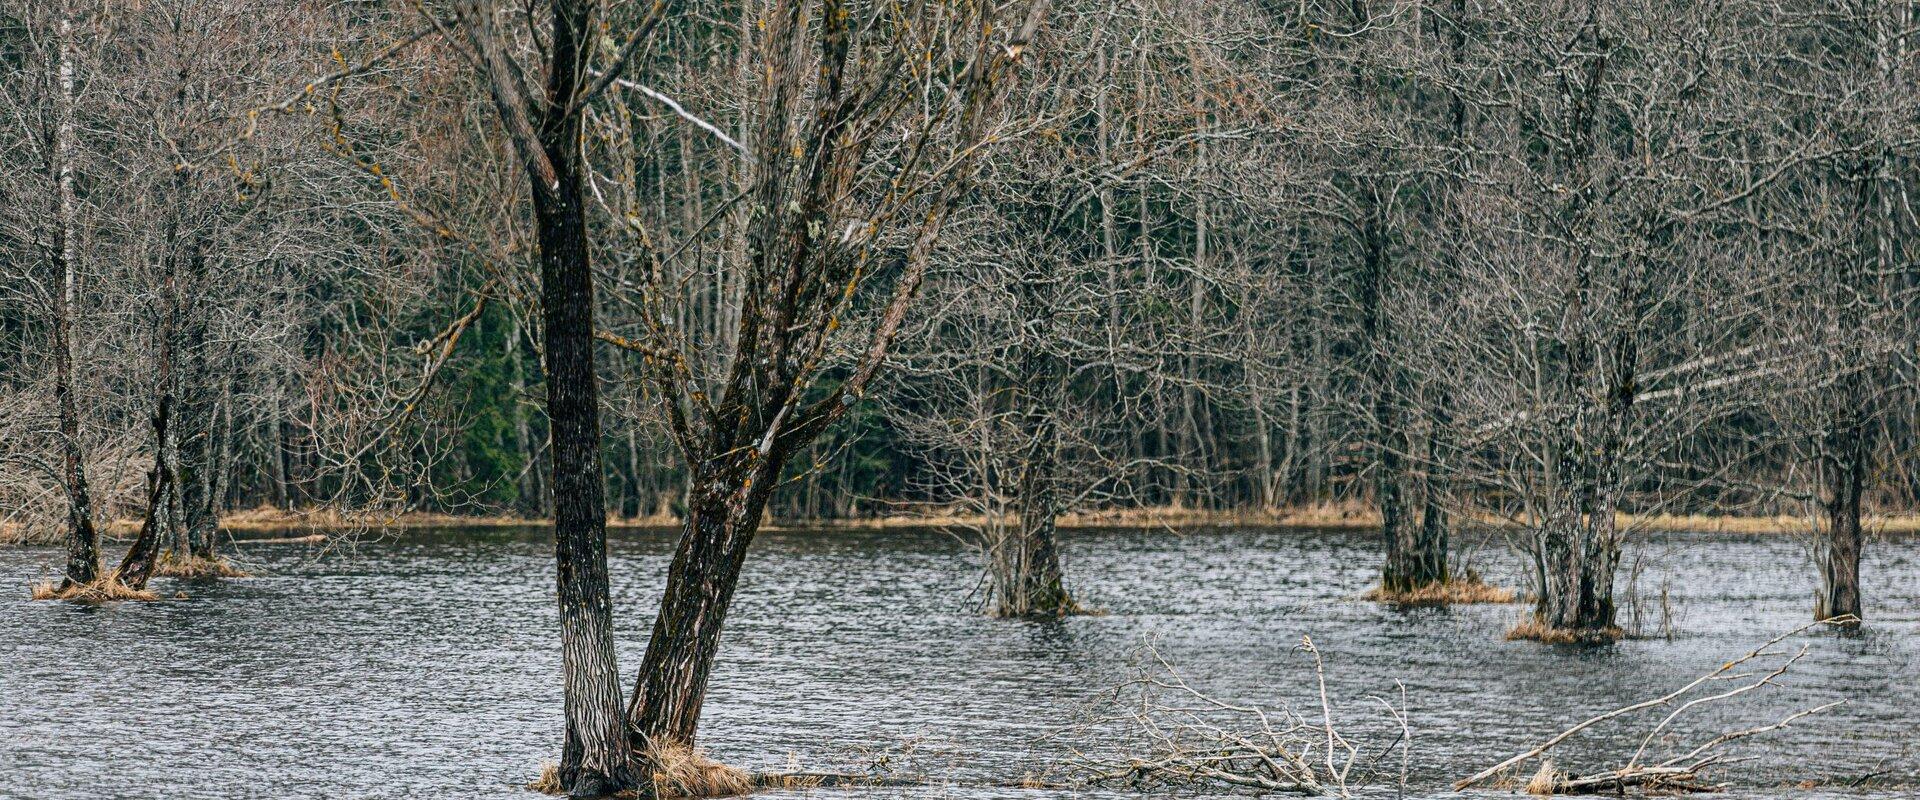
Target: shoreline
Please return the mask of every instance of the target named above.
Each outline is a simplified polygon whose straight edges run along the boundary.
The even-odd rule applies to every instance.
[[[1379,528],[1382,519],[1373,508],[1352,504],[1285,507],[1269,511],[1220,511],[1171,507],[1156,507],[1063,514],[1055,524],[1062,529],[1124,529],[1246,527],[1365,529]],[[551,525],[551,519],[502,515],[465,515],[417,512],[388,516],[351,517],[332,512],[290,512],[264,509],[233,513],[221,519],[220,529],[231,532],[330,531],[373,529],[536,527]],[[1799,516],[1633,514],[1615,513],[1617,526],[1667,532],[1793,535],[1809,532],[1810,520]],[[840,519],[768,519],[759,529],[766,532],[847,531],[979,526],[985,519],[977,514],[943,512]],[[1920,513],[1865,514],[1862,525],[1869,533],[1920,534]],[[671,514],[631,518],[608,517],[608,529],[668,529],[680,527],[682,520]],[[1488,517],[1475,520],[1480,525],[1518,527],[1509,520]]]
[[[1064,514],[1056,524],[1063,529],[1198,529],[1232,527],[1310,528],[1364,530],[1378,527],[1381,519],[1372,508],[1351,504],[1283,508],[1270,511],[1217,511],[1167,507]],[[350,515],[328,510],[294,511],[260,508],[226,514],[218,524],[227,533],[258,534],[302,532],[310,534],[336,534],[377,530],[398,531],[428,528],[529,528],[552,524],[546,519],[505,515],[464,515],[414,511],[391,515]],[[1798,535],[1808,532],[1809,522],[1804,517],[1736,515],[1615,515],[1619,526],[1678,533],[1723,533],[1757,535]],[[945,512],[831,520],[768,520],[760,529],[767,532],[850,531],[965,527],[982,523],[979,515]],[[1862,522],[1871,534],[1920,534],[1920,513],[1868,515]],[[681,523],[676,516],[662,515],[634,518],[608,518],[608,530],[676,529]],[[117,520],[100,526],[103,536],[126,539],[138,530],[137,521]],[[0,531],[0,542],[21,545],[33,543],[26,538]],[[1477,523],[1496,527],[1512,525],[1509,521],[1484,517]]]

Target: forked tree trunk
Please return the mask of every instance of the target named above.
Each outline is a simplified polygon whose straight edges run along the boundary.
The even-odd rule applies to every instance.
[[[666,586],[626,718],[635,749],[643,752],[656,747],[693,744],[724,621],[749,548],[787,455],[777,451],[757,458],[750,452],[711,459],[695,474],[688,496],[687,517],[668,573]]]
[[[1552,635],[1581,640],[1605,640],[1617,637],[1613,584],[1620,556],[1619,537],[1611,507],[1593,505],[1592,495],[1584,492],[1563,496],[1560,511],[1549,517],[1534,538],[1538,588],[1534,621]]]
[[[163,389],[152,420],[156,438],[156,459],[148,481],[148,502],[139,534],[124,556],[113,578],[132,590],[143,590],[153,574],[161,549],[166,510],[172,496],[176,491],[175,477],[166,458],[157,454],[165,447],[164,443],[171,435],[172,397]],[[163,353],[160,381],[164,384],[169,378],[166,358]]]
[[[994,594],[990,611],[995,617],[1057,617],[1073,613],[1077,608],[1066,588],[1057,545],[1059,443],[1058,423],[1051,404],[1059,402],[1059,392],[1047,390],[1038,398],[1018,392],[1023,401],[1049,404],[1044,408],[1028,408],[1024,414],[1031,443],[1023,455],[1015,492],[1016,520],[1005,541],[990,543],[988,566]],[[1045,375],[1042,380],[1058,382],[1058,375]]]
[[[989,611],[995,617],[1047,617],[1071,614],[1077,608],[1066,589],[1057,546],[1056,521],[1061,509],[1062,432],[1059,415],[1066,405],[1068,372],[1064,359],[1049,349],[1058,329],[1060,280],[1051,261],[1039,258],[1023,262],[1016,284],[1016,311],[1023,332],[1012,351],[1013,372],[1009,391],[998,393],[1010,403],[1020,449],[1013,453],[1011,503],[1016,518],[1010,531],[1003,530],[1002,541],[988,541],[987,565],[992,592]],[[1175,484],[1173,499],[1176,504],[1185,503],[1189,486],[1183,478]],[[1191,395],[1183,395],[1188,424],[1197,420]],[[1198,442],[1201,433],[1191,426],[1182,433]],[[1197,256],[1205,261],[1204,235]]]
[[[497,42],[489,16],[475,6],[463,7],[460,19],[488,80],[503,123],[525,165],[533,202],[540,272],[541,316],[544,338],[550,461],[565,726],[558,776],[561,787],[573,796],[600,796],[640,786],[622,723],[605,540],[605,508],[594,340],[595,302],[580,151],[582,116],[573,106],[585,71],[592,2],[551,2],[552,24],[546,52],[544,98],[523,97],[520,79]]]
[[[1613,487],[1618,483],[1616,460],[1627,406],[1616,402],[1601,409],[1585,408],[1555,442],[1549,461],[1553,468],[1546,478],[1551,504],[1535,537],[1536,587],[1535,622],[1551,636],[1593,641],[1617,639],[1614,581],[1621,553],[1621,539],[1614,515]]]
[[[139,535],[124,557],[114,576],[120,583],[134,590],[144,589],[156,566],[157,560],[179,523],[179,433],[176,420],[179,388],[176,364],[176,332],[180,303],[177,242],[177,218],[169,218],[163,260],[164,277],[160,293],[161,313],[155,336],[156,348],[155,408],[151,420],[154,431],[154,466],[149,478],[148,506]],[[176,198],[184,175],[175,174]]]
[[[1051,503],[1042,500],[1029,507],[1022,507],[1008,541],[1002,543],[990,563],[995,591],[991,613],[997,617],[1058,617],[1074,613],[1076,606],[1065,586],[1064,574],[1058,554],[1055,512],[1041,509],[1051,507]]]

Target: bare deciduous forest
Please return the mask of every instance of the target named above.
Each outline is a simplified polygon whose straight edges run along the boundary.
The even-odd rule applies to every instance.
[[[1901,706],[1914,702],[1920,507],[1920,211],[1920,4],[1890,0],[933,1],[769,0],[0,0],[0,540],[16,595],[7,659],[54,658],[24,684],[44,688],[115,670],[109,629],[171,605],[242,642],[289,620],[244,623],[224,605],[266,590],[297,605],[346,563],[431,586],[507,576],[525,624],[467,648],[527,654],[494,672],[542,676],[524,726],[553,762],[528,788],[564,795],[1152,796],[1190,790],[1379,797],[1436,792],[1657,793],[1797,785],[1837,796],[1895,796],[1920,780]],[[803,685],[828,663],[774,647],[869,649],[881,629],[892,647],[1002,646],[1015,629],[1086,643],[1097,655],[1016,657],[994,720],[1046,723],[1019,763],[962,747],[823,755],[753,738],[724,765],[701,734],[711,693],[731,733],[780,724],[751,678]],[[1445,662],[1459,681],[1557,684],[1482,744],[1446,745],[1418,676]],[[538,759],[426,784],[328,783],[340,795],[484,796]],[[924,665],[884,703],[885,668],[848,708],[870,719],[925,706],[944,667]],[[22,796],[74,795],[72,752],[24,750]],[[337,597],[323,614],[340,634],[433,640],[452,628],[399,632]],[[1857,748],[1824,771],[1782,755],[1834,740]],[[1287,664],[1240,669],[1227,653],[1271,647]],[[1630,719],[1580,759],[1560,743]],[[1149,621],[1187,613],[1224,615],[1234,629]],[[963,714],[935,733],[998,742]],[[802,696],[775,705],[803,718],[835,704]],[[957,661],[951,695],[994,668]],[[26,721],[34,698],[5,696],[0,707]],[[1286,705],[1237,681],[1282,685]],[[886,601],[885,587],[948,587]],[[24,721],[20,742],[63,728]]]

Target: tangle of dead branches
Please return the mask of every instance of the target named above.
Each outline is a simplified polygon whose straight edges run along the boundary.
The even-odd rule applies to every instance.
[[[1324,659],[1310,637],[1303,637],[1300,649],[1312,656],[1318,716],[1303,715],[1284,704],[1271,708],[1228,702],[1195,686],[1149,644],[1141,670],[1107,695],[1108,711],[1092,716],[1079,730],[1091,732],[1123,728],[1134,734],[1129,740],[1090,753],[1077,749],[1068,766],[1088,785],[1127,785],[1135,787],[1223,787],[1270,793],[1348,797],[1356,767],[1375,762],[1398,746],[1402,751],[1402,782],[1410,729],[1401,710],[1385,699],[1375,698],[1399,724],[1402,735],[1385,746],[1380,754],[1364,761],[1359,748],[1340,733],[1335,724],[1333,703],[1326,687]]]
[[[1841,617],[1806,624],[1777,636],[1741,656],[1728,661],[1672,692],[1596,715],[1566,729],[1534,747],[1453,784],[1456,791],[1483,783],[1533,759],[1540,758],[1542,763],[1525,788],[1532,794],[1589,794],[1637,789],[1646,792],[1709,792],[1722,788],[1706,781],[1707,770],[1747,759],[1729,755],[1722,747],[1740,739],[1785,728],[1799,719],[1831,709],[1845,701],[1837,701],[1801,709],[1772,722],[1724,732],[1697,744],[1673,750],[1666,758],[1650,757],[1649,748],[1683,714],[1710,703],[1724,701],[1772,686],[1806,655],[1810,646],[1802,644],[1797,650],[1775,650],[1777,644],[1817,626],[1857,624],[1857,618]],[[1559,769],[1543,756],[1578,733],[1610,720],[1659,708],[1671,709],[1641,737],[1639,746],[1624,765],[1582,774]]]

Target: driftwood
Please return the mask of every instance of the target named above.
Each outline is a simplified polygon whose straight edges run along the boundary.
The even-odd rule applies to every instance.
[[[1112,697],[1121,711],[1096,717],[1087,728],[1097,732],[1118,724],[1135,730],[1142,746],[1096,756],[1077,751],[1069,764],[1089,786],[1107,784],[1230,787],[1260,792],[1344,797],[1360,751],[1336,730],[1321,655],[1309,638],[1303,638],[1301,648],[1313,656],[1320,704],[1319,720],[1306,718],[1283,706],[1274,710],[1222,701],[1193,686],[1151,646],[1146,649],[1150,662],[1140,674],[1114,690]],[[1388,702],[1379,700],[1404,727],[1404,717]]]
[[[1724,745],[1751,736],[1785,728],[1796,720],[1831,709],[1845,701],[1838,701],[1800,710],[1771,723],[1722,733],[1687,750],[1658,761],[1645,761],[1651,743],[1681,715],[1704,704],[1725,700],[1772,685],[1809,651],[1806,645],[1791,653],[1771,649],[1785,640],[1820,625],[1845,625],[1853,619],[1842,617],[1811,623],[1788,631],[1698,677],[1681,688],[1661,696],[1596,715],[1566,729],[1538,745],[1453,784],[1458,791],[1487,781],[1533,759],[1541,757],[1579,732],[1620,717],[1655,708],[1673,709],[1645,734],[1633,756],[1621,767],[1584,774],[1561,771],[1545,761],[1526,788],[1534,794],[1582,794],[1623,791],[1630,788],[1668,792],[1717,791],[1720,787],[1706,782],[1704,775],[1709,768],[1742,760],[1720,752]],[[1701,687],[1720,682],[1734,682],[1734,687],[1713,693],[1695,694]],[[1777,658],[1779,663],[1770,669],[1740,670],[1744,667]]]

